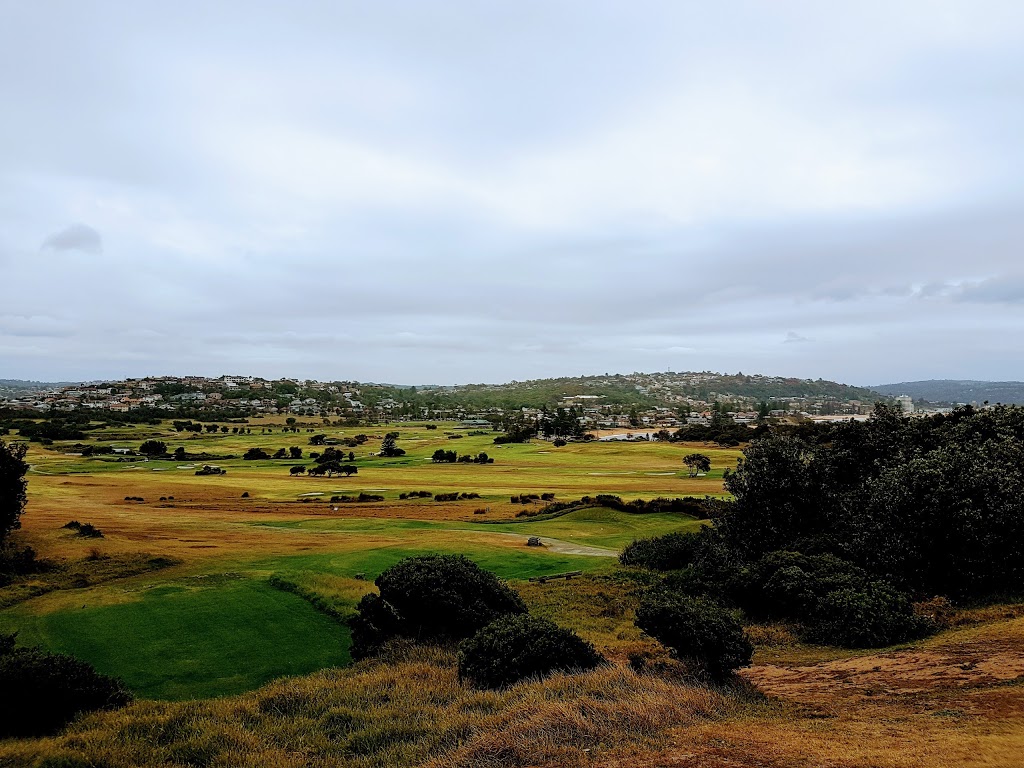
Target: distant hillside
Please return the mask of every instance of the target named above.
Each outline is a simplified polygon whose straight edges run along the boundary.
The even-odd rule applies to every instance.
[[[930,380],[926,381],[906,382],[874,386],[870,389],[891,396],[905,394],[915,398],[937,403],[959,403],[984,402],[1010,404],[1024,404],[1024,382],[1013,381],[999,382],[964,380]]]
[[[72,382],[45,382],[26,380],[4,379],[0,379],[0,395],[8,397],[15,397],[28,395],[40,392],[46,392],[64,386],[68,386]]]

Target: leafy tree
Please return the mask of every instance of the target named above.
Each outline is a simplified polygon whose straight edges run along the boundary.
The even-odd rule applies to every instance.
[[[163,441],[155,440],[148,440],[143,442],[139,449],[140,454],[148,456],[159,456],[167,453],[167,446]]]
[[[306,472],[306,467],[303,465],[294,465],[289,470],[290,474],[294,476],[302,474]]]
[[[26,492],[27,482],[25,478],[29,465],[24,459],[27,449],[24,443],[7,444],[0,439],[0,548],[5,544],[10,533],[20,527],[20,518],[24,510],[27,499]]]
[[[289,457],[292,459],[298,459],[302,458],[302,448],[295,446],[289,447]]]
[[[365,595],[357,606],[357,614],[350,622],[353,640],[352,653],[356,659],[373,654],[389,639],[400,636],[423,642],[445,642],[467,638],[502,615],[526,613],[526,606],[517,594],[495,576],[461,555],[427,555],[405,559],[387,569],[374,581],[380,593]]]
[[[272,458],[277,459],[282,459],[287,457],[287,452],[285,448],[279,448],[274,454]]]
[[[396,457],[404,455],[405,451],[397,446],[398,432],[390,432],[385,435],[378,455],[385,457]]]
[[[684,457],[683,462],[688,469],[690,478],[695,477],[701,472],[706,473],[710,471],[711,467],[711,459],[706,455],[698,453],[692,453]]]
[[[520,614],[504,616],[489,624],[460,644],[458,667],[460,678],[469,680],[479,687],[502,688],[527,678],[545,676],[557,671],[582,671],[592,669],[605,662],[603,658],[590,643],[582,639],[572,630],[562,628],[546,619]]]
[[[269,459],[270,455],[261,448],[254,447],[247,450],[243,456],[243,460],[258,460]]]
[[[638,607],[635,620],[636,626],[668,647],[676,657],[694,664],[703,669],[715,680],[726,679],[735,669],[750,665],[753,648],[736,617],[722,605],[706,598],[685,596],[664,591],[656,591],[646,594]]]

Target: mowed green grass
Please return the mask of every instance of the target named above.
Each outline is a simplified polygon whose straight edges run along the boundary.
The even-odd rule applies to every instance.
[[[199,587],[173,582],[144,590],[136,600],[42,613],[34,613],[30,606],[21,606],[0,614],[0,629],[17,632],[21,644],[36,644],[86,660],[103,673],[120,676],[138,696],[162,699],[191,699],[232,694],[249,690],[280,676],[306,674],[325,667],[349,664],[349,629],[316,610],[298,596],[272,588],[264,582],[243,578]]]
[[[538,521],[523,517],[513,521],[489,522],[482,519],[478,522],[403,520],[371,518],[317,518],[259,524],[277,527],[346,534],[381,532],[417,531],[422,532],[463,531],[478,539],[496,534],[514,534],[522,537],[539,536],[590,547],[597,547],[617,551],[635,539],[657,536],[672,532],[698,530],[702,523],[688,516],[669,513],[635,514],[600,507],[577,510],[554,518]],[[499,567],[498,573],[508,578],[522,578],[516,570]]]

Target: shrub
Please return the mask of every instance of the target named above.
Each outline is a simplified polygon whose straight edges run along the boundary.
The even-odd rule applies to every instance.
[[[561,438],[553,440],[553,447],[563,447],[567,445],[567,441]]]
[[[361,659],[375,652],[392,637],[401,636],[419,641],[442,642],[467,638],[502,615],[526,613],[526,606],[517,594],[495,576],[461,555],[428,555],[405,559],[385,570],[375,581],[380,595],[366,595],[357,606],[357,614],[350,622],[353,638],[352,655]]]
[[[604,663],[604,659],[589,642],[582,639],[571,630],[559,627],[551,621],[523,614],[502,617],[488,625],[460,644],[458,668],[460,678],[469,680],[479,687],[496,688],[508,686],[526,678],[544,676],[557,671],[590,670]]]
[[[736,669],[750,665],[753,649],[737,618],[722,605],[706,598],[688,596],[662,591],[648,593],[642,600],[636,612],[636,626],[668,647],[677,658],[691,663],[704,670],[715,680],[723,680]]]
[[[691,564],[697,551],[699,537],[695,534],[685,533],[671,533],[663,536],[633,541],[622,550],[619,557],[620,563],[625,566],[634,566],[663,571],[682,569]]]
[[[923,636],[934,630],[934,623],[926,617],[915,614],[910,598],[887,582],[871,581],[859,588],[848,587],[830,592],[817,602],[813,613],[805,622],[805,637],[815,642],[854,648],[878,647],[903,642]]]
[[[817,603],[829,593],[842,589],[863,587],[868,580],[866,572],[850,563],[832,555],[805,555],[796,552],[776,551],[766,555],[749,569],[743,602],[747,612],[762,618],[775,618],[805,620],[817,613]]]
[[[48,653],[36,648],[14,648],[14,635],[0,635],[0,701],[0,737],[16,737],[37,736],[55,732],[81,713],[99,709],[111,709],[129,704],[132,697],[119,680],[99,674],[87,663],[65,655]]]

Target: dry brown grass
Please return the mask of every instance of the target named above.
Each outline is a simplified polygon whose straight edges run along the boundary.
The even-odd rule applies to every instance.
[[[179,766],[394,766],[429,765],[435,768],[548,765],[579,766],[605,752],[627,748],[650,750],[663,745],[667,727],[687,726],[738,711],[739,705],[721,692],[639,674],[613,665],[579,676],[559,675],[542,682],[528,682],[500,692],[474,690],[457,680],[452,653],[434,649],[409,650],[403,659],[360,664],[348,670],[331,670],[303,678],[280,681],[245,696],[191,703],[141,702],[119,712],[93,714],[70,728],[64,735],[49,739],[6,742],[0,746],[0,765]]]

